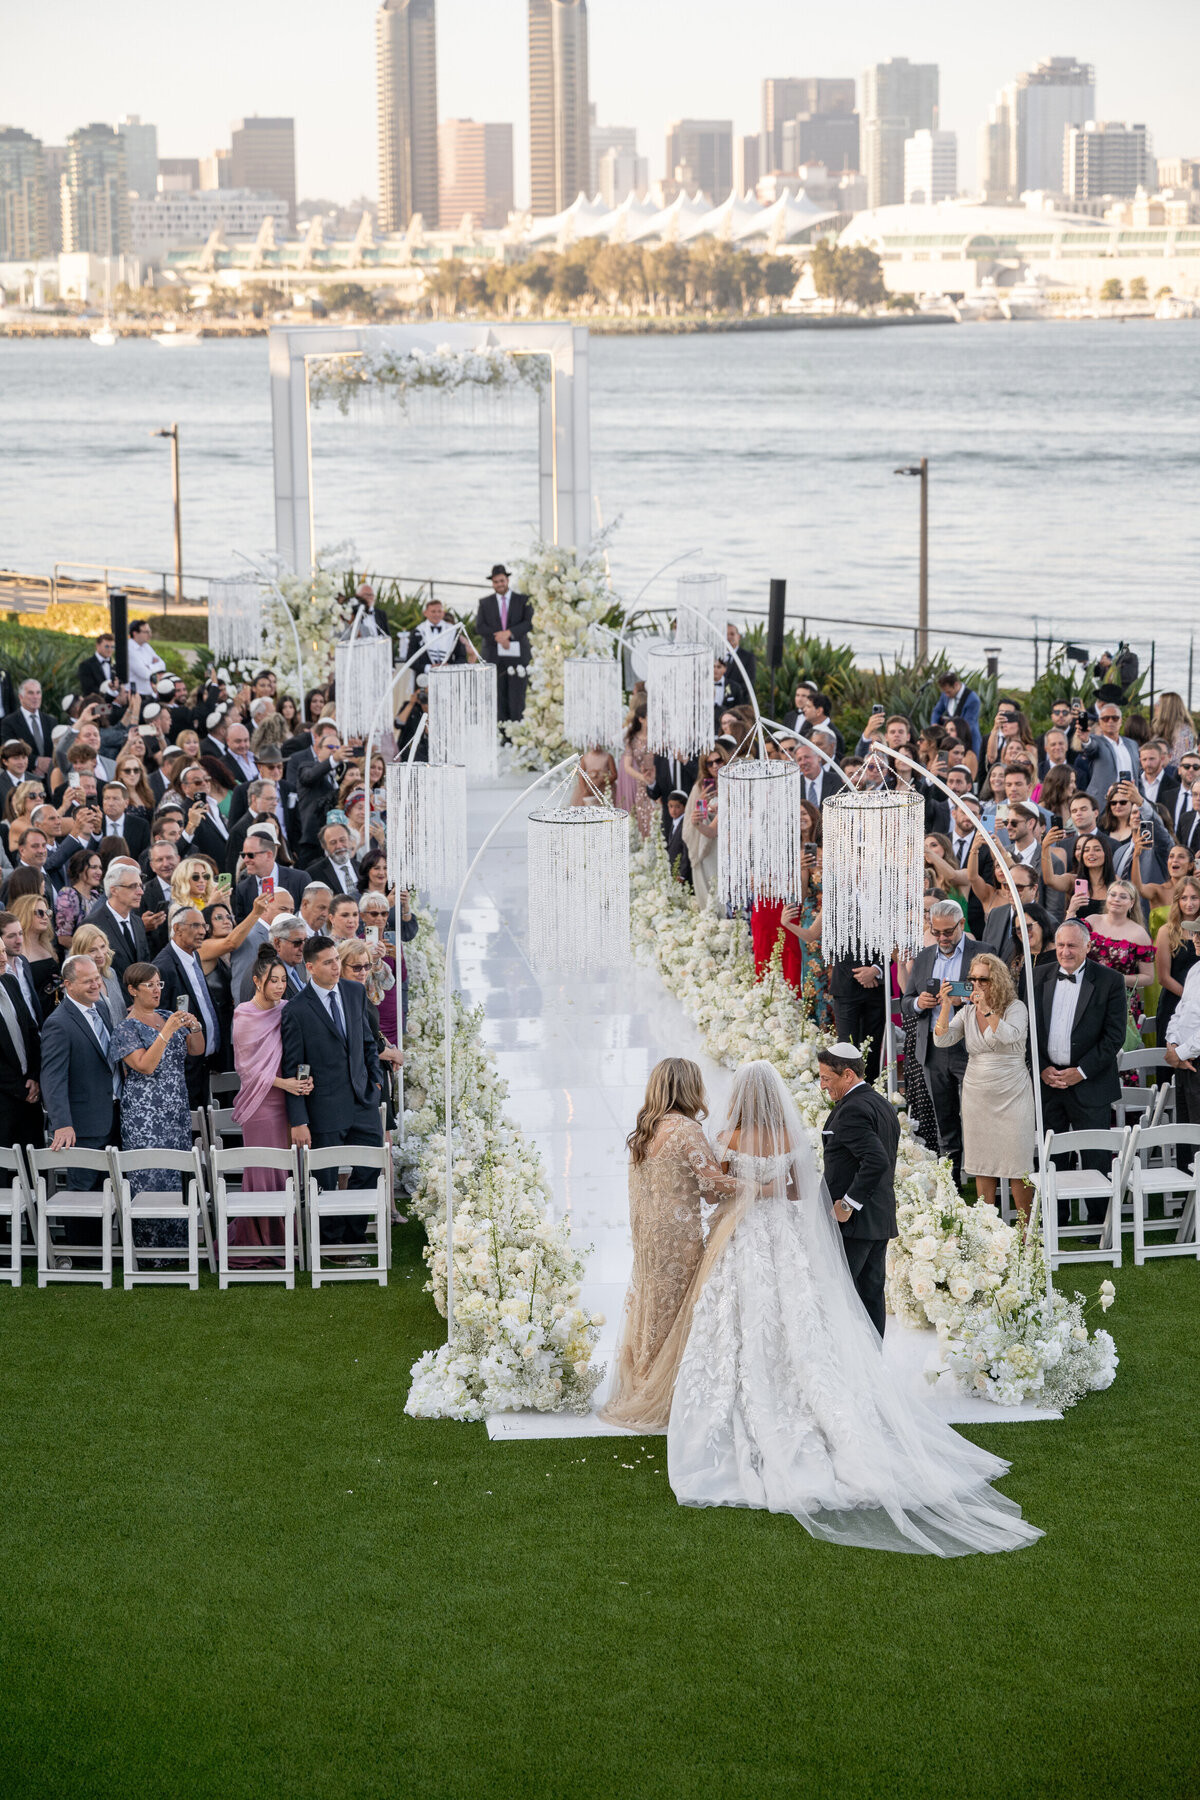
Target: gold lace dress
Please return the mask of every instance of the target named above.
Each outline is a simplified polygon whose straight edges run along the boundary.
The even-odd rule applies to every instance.
[[[734,1197],[736,1182],[722,1171],[699,1123],[675,1113],[662,1120],[644,1160],[629,1169],[629,1194],[633,1247],[633,1269],[627,1294],[611,1395],[601,1414],[606,1421],[644,1432],[665,1432],[677,1373],[689,1332],[693,1305],[712,1262],[712,1233],[706,1241],[701,1201],[712,1205]]]

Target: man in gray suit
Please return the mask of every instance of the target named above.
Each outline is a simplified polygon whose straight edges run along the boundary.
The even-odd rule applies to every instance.
[[[67,957],[62,967],[63,997],[43,1028],[41,1040],[41,1092],[52,1134],[51,1150],[78,1148],[101,1150],[118,1141],[115,1096],[117,1084],[107,1056],[113,1021],[103,994],[103,983],[95,962],[86,956]],[[78,1244],[100,1246],[103,1226],[98,1219],[75,1219],[71,1235]],[[104,1184],[101,1172],[68,1170],[66,1187],[74,1191],[94,1191]]]
[[[938,901],[930,909],[930,929],[936,943],[920,952],[914,961],[902,1001],[903,1017],[917,1021],[916,1050],[937,1121],[939,1155],[950,1156],[955,1186],[961,1186],[962,1160],[961,1088],[967,1067],[967,1054],[963,1043],[940,1049],[932,1040],[932,1018],[942,981],[965,982],[973,957],[986,948],[966,935],[962,911],[954,901]]]
[[[1098,729],[1090,733],[1088,741],[1076,755],[1077,784],[1095,799],[1098,810],[1103,810],[1110,789],[1121,779],[1131,781],[1141,792],[1142,778],[1138,744],[1132,739],[1121,735],[1121,710],[1112,701],[1102,701],[1098,708]]]

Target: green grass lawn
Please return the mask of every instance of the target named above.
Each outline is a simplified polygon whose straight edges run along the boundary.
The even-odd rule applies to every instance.
[[[970,1434],[1016,1462],[1005,1488],[1049,1535],[1027,1552],[946,1562],[817,1545],[789,1517],[677,1508],[667,1484],[663,1439],[489,1444],[484,1428],[404,1418],[409,1365],[437,1334],[413,1229],[399,1231],[392,1285],[230,1291],[47,1289],[0,1290],[0,1794],[27,1796],[720,1796],[1181,1795],[1200,1791],[1196,1697],[1200,1642],[1196,1345],[1200,1270],[1184,1259],[1123,1272],[1110,1322],[1122,1359],[1116,1387],[1086,1400],[1063,1424],[993,1425]],[[1107,1269],[1066,1270],[1063,1283],[1094,1291]]]

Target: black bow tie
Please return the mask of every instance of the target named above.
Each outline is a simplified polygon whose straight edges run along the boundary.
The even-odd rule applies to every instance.
[[[1074,985],[1078,981],[1077,973],[1070,973],[1060,970],[1057,976],[1058,982],[1066,982]]]

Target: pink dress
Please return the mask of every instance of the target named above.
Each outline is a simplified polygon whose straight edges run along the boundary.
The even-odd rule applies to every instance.
[[[235,1008],[233,1026],[234,1066],[242,1081],[232,1109],[234,1120],[242,1128],[244,1146],[286,1149],[291,1147],[284,1092],[271,1084],[282,1070],[281,1005],[267,1011],[248,1000]],[[242,1218],[231,1223],[230,1244],[251,1245],[281,1244],[284,1240],[284,1222],[278,1218]],[[286,1175],[278,1170],[247,1170],[243,1182],[244,1191],[278,1192],[286,1186]]]

